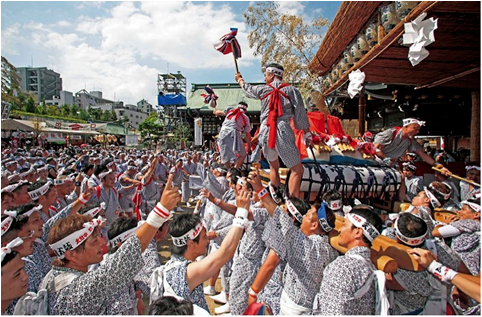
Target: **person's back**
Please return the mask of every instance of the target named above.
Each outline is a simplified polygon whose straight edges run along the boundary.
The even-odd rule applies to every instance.
[[[324,277],[321,285],[321,289],[315,297],[313,309],[314,314],[331,315],[375,315],[375,284],[372,285],[365,294],[360,297],[356,297],[356,292],[366,284],[373,272],[371,268],[364,261],[370,262],[370,249],[366,247],[355,247],[342,256],[340,256],[328,265],[324,271]]]
[[[358,205],[348,213],[340,230],[338,242],[340,246],[344,247],[348,250],[344,256],[340,256],[328,265],[324,272],[324,277],[313,304],[313,310],[315,314],[332,315],[363,315],[386,314],[388,309],[386,298],[382,296],[381,289],[377,297],[375,283],[381,284],[380,279],[384,279],[384,275],[380,276],[376,270],[370,259],[370,245],[380,234],[383,224],[379,216],[373,212],[373,208],[363,205]]]

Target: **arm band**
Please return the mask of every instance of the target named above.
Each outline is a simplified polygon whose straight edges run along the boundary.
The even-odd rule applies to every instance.
[[[84,205],[88,202],[88,199],[86,199],[83,193],[82,193],[80,197],[79,196],[78,201]]]
[[[265,188],[264,187],[262,191],[261,189],[261,191],[257,193],[258,197],[261,199],[265,198],[268,194],[268,190]]]

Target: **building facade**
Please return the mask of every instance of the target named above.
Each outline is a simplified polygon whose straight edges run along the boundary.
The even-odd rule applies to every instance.
[[[83,110],[88,110],[89,107],[94,108],[99,108],[99,109],[112,111],[116,107],[122,107],[124,103],[120,101],[118,102],[106,99],[102,97],[102,92],[98,91],[93,91],[89,92],[83,89],[75,94],[75,104],[79,106]]]
[[[137,106],[140,111],[149,114],[153,111],[153,106],[148,102],[144,99],[143,99],[137,103]]]
[[[135,105],[125,105],[125,107],[118,107],[114,109],[114,111],[119,119],[122,116],[126,117],[129,120],[126,122],[126,126],[138,130],[140,123],[141,123],[147,118],[149,114],[146,112],[140,111],[140,109]]]
[[[34,98],[39,102],[43,100],[52,100],[55,96],[59,98],[62,88],[62,80],[59,74],[45,67],[17,67],[17,73],[20,77],[20,90],[24,92],[33,94]]]

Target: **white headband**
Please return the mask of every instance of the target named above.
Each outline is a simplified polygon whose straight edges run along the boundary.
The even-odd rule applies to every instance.
[[[412,238],[408,237],[407,237],[400,232],[398,225],[399,218],[397,218],[394,225],[395,229],[396,236],[404,243],[410,246],[416,246],[421,244],[425,239],[428,233],[428,231],[424,234],[421,236]]]
[[[74,182],[75,178],[76,177],[69,176],[63,179],[55,179],[54,181],[54,185],[62,185],[67,183]]]
[[[413,118],[409,118],[401,120],[403,121],[403,126],[407,126],[407,125],[415,123],[421,126],[424,126],[426,122],[425,121],[421,121]]]
[[[301,213],[299,211],[290,200],[286,200],[286,206],[291,215],[294,216],[299,223],[302,223],[302,219],[303,217]]]
[[[47,170],[47,166],[44,166],[40,168],[37,168],[37,172],[41,172],[42,171]]]
[[[330,209],[334,211],[337,210],[341,209],[343,206],[341,200],[332,200],[334,201],[326,202],[326,203]]]
[[[247,106],[243,104],[238,104],[237,107],[245,111],[247,110]]]
[[[86,215],[88,215],[94,218],[99,214],[100,210],[105,210],[106,208],[106,203],[104,202],[102,202],[99,207],[98,207],[91,209],[84,213]]]
[[[9,243],[4,247],[1,248],[1,261],[2,263],[6,255],[12,253],[13,249],[19,246],[24,242],[21,238],[17,237]]]
[[[481,167],[479,166],[466,166],[465,168],[467,171],[473,169],[475,169],[479,171],[481,170]]]
[[[49,181],[48,182],[39,188],[35,190],[28,192],[28,193],[32,200],[36,200],[42,196],[46,194],[53,182]]]
[[[437,208],[441,206],[441,204],[437,198],[435,196],[427,187],[424,187],[424,190],[427,196],[430,200],[431,203],[434,208]]]
[[[2,190],[2,192],[12,192],[19,187],[30,182],[26,181],[27,180],[20,180],[19,182],[5,187]]]
[[[271,183],[270,181],[268,185],[268,186],[270,193],[271,197],[275,202],[276,204],[280,204],[281,200],[282,199],[279,199],[276,193],[274,188]]]
[[[276,75],[277,76],[282,77],[284,72],[281,70],[277,68],[273,67],[267,67],[266,70],[266,72],[272,73]]]
[[[463,205],[467,205],[473,210],[478,213],[482,212],[481,211],[481,205],[477,204],[473,202],[466,201],[462,201],[461,204]]]
[[[114,171],[110,169],[104,172],[99,174],[99,179],[101,180],[107,176],[109,174],[114,172]]]
[[[350,214],[346,214],[346,218],[356,227],[362,229],[363,231],[364,236],[371,242],[379,236],[380,234],[376,228],[364,218],[358,215],[353,213],[348,213]]]
[[[62,260],[66,251],[75,249],[87,239],[93,232],[95,228],[103,223],[105,221],[100,217],[99,217],[89,222],[83,224],[83,228],[77,231],[76,231],[59,241],[50,245],[51,248],[57,256]]]
[[[23,173],[20,174],[20,177],[23,178],[36,171],[35,170],[33,167],[31,168],[27,171]]]
[[[33,208],[26,212],[21,215],[24,215],[28,217],[30,217],[31,216],[33,212],[38,211],[39,211],[44,207],[41,205],[40,205],[33,207]]]
[[[133,228],[122,233],[115,237],[109,242],[111,246],[111,247],[115,247],[118,243],[122,243],[125,241],[141,227],[145,222],[146,221],[139,221],[136,227]]]
[[[1,224],[1,236],[2,236],[8,231],[12,224],[14,219],[16,219],[17,215],[17,211],[7,210],[3,212],[5,213],[4,214],[9,216],[3,220]]]
[[[127,168],[127,170],[136,170],[139,168],[137,166],[129,165]]]
[[[106,167],[110,168],[110,167],[114,165],[115,163],[116,162],[113,161],[109,162],[107,165],[106,163]]]
[[[175,237],[171,235],[173,242],[174,246],[181,247],[187,245],[187,242],[196,238],[200,233],[204,227],[203,223],[199,222],[196,226],[196,227],[190,230],[186,233],[180,237]]]
[[[8,167],[18,162],[14,161],[11,161],[4,164],[6,165],[4,166]]]

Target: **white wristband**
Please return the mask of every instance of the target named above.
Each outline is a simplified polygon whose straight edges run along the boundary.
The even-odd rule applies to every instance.
[[[250,287],[248,291],[248,294],[250,294],[255,297],[259,296],[258,295],[258,293],[257,293]]]
[[[159,202],[149,214],[147,218],[146,222],[153,227],[158,228],[160,228],[166,221],[170,219],[171,215],[171,213]]]
[[[235,217],[233,221],[233,226],[243,229],[247,227],[248,223],[247,217],[248,215],[248,210],[241,208],[238,207],[236,212]]]
[[[427,269],[430,273],[431,273],[441,281],[446,283],[450,283],[454,277],[459,273],[447,267],[436,261],[433,261]]]
[[[81,203],[85,205],[88,201],[88,199],[86,199],[83,193],[82,193],[78,199]]]
[[[237,81],[238,85],[240,81],[245,79],[242,78],[242,77],[238,79]]]

